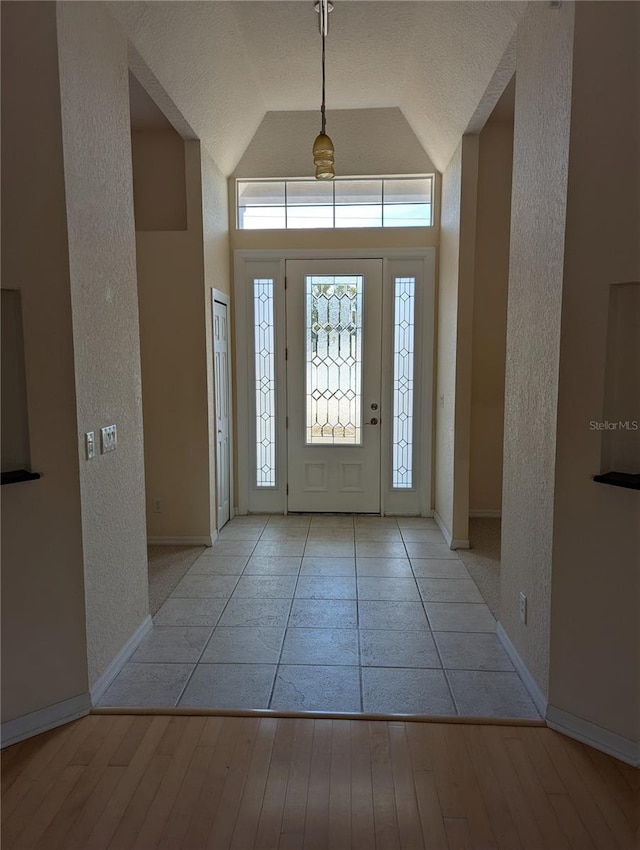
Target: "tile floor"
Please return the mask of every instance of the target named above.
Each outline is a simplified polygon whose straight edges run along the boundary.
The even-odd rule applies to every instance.
[[[199,557],[154,618],[154,626],[102,698],[101,706],[191,707],[453,715],[538,718],[537,710],[495,635],[495,621],[460,558],[447,548],[433,519],[325,515],[302,516],[236,517],[222,530],[219,540]]]

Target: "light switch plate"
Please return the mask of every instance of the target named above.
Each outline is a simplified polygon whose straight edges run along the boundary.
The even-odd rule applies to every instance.
[[[90,431],[85,433],[85,439],[86,459],[89,460],[94,458],[96,454],[95,431]]]
[[[113,451],[117,448],[117,429],[115,424],[107,426],[101,428],[101,448],[103,454],[108,452]]]

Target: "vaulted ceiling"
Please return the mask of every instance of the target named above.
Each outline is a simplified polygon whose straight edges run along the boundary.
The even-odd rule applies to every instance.
[[[132,44],[132,68],[174,124],[179,123],[171,113],[173,103],[186,123],[176,129],[200,138],[224,174],[231,174],[267,111],[320,109],[320,35],[312,0],[234,0],[202,2],[138,2],[110,3],[113,15],[122,25]],[[468,126],[515,33],[526,2],[462,2],[335,0],[327,43],[327,106],[329,123],[332,110],[399,106],[435,165],[443,170]]]

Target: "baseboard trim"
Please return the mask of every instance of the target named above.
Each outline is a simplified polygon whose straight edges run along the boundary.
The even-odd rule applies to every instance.
[[[217,532],[209,536],[195,537],[173,537],[169,536],[149,537],[147,539],[148,545],[163,545],[186,546],[204,546],[211,547],[217,538]]]
[[[469,510],[469,518],[501,518],[501,510]]]
[[[568,736],[605,753],[636,768],[640,767],[640,741],[634,741],[556,707],[549,704],[546,717],[547,725],[552,729]]]
[[[521,678],[542,718],[546,718],[548,702],[546,697],[531,674],[528,668],[523,660],[499,620],[496,626],[496,634],[506,652]]]
[[[437,524],[444,537],[445,541],[448,546],[451,546],[452,538],[450,533],[444,522],[437,511],[438,510],[433,510],[433,518]]]
[[[147,616],[133,634],[127,641],[102,674],[96,681],[90,689],[91,704],[96,705],[100,700],[110,685],[136,649],[143,638],[150,630],[153,624],[151,614]]]
[[[433,517],[443,535],[443,536],[448,547],[453,550],[458,549],[469,549],[470,545],[469,540],[459,539],[452,538],[451,534],[440,516],[435,509],[433,512]]]
[[[54,704],[6,722],[2,722],[0,734],[2,748],[6,747],[86,715],[91,711],[91,698],[89,692]]]

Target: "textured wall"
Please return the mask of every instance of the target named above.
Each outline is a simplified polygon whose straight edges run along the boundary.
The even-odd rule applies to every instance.
[[[203,150],[201,159],[202,195],[202,207],[205,273],[206,286],[229,293],[231,289],[229,275],[229,213],[227,193],[227,181],[207,152]]]
[[[461,142],[444,173],[442,183],[440,253],[437,304],[437,326],[435,460],[435,508],[450,533],[453,526],[455,396],[456,339],[457,335],[457,299],[459,264],[460,218],[462,175],[462,146]]]
[[[550,704],[632,740],[640,740],[640,493],[593,483],[592,476],[600,470],[601,432],[590,430],[590,420],[603,421],[609,292],[610,285],[640,280],[640,56],[638,49],[640,7],[637,3],[576,3],[573,85],[560,358],[552,591]],[[593,198],[604,215],[593,216]],[[629,387],[637,403],[640,386]]]
[[[148,614],[141,389],[128,92],[127,43],[101,4],[64,3],[57,5],[60,76],[76,379],[78,434],[112,423],[118,426],[118,450],[80,463],[84,550],[89,676],[93,684]]]
[[[472,345],[472,389],[470,479],[470,511],[500,511],[502,498],[502,468],[506,332],[513,135],[513,122],[490,119],[480,134],[477,220]]]
[[[88,690],[86,659],[81,517],[71,309],[60,111],[55,5],[48,3],[2,3],[2,286],[22,291],[27,390],[32,468],[42,474],[41,480],[2,487],[2,717],[5,722],[78,695]],[[25,55],[37,54],[38,62],[24,62]]]
[[[310,248],[369,248],[383,244],[387,247],[421,247],[438,245],[440,176],[436,171],[434,190],[433,228],[403,228],[309,231],[240,231],[235,228],[235,178],[312,176],[313,172],[311,148],[318,131],[318,112],[268,112],[229,182],[229,205],[231,212],[231,240],[233,249]],[[334,110],[328,119],[328,129],[335,144],[337,173],[345,175],[367,175],[431,173],[436,170],[399,109]],[[362,140],[375,135],[376,144],[364,145]]]
[[[363,109],[327,110],[327,131],[333,140],[336,152],[336,174],[345,176],[360,175],[432,173],[436,169],[399,108],[383,109]],[[301,177],[313,175],[312,144],[320,129],[319,110],[267,113],[234,171],[235,177]]]
[[[213,414],[214,405],[213,341],[212,336],[212,288],[229,294],[231,290],[230,267],[231,254],[229,232],[230,222],[227,196],[228,182],[206,151],[201,149],[202,223],[204,258],[204,276],[206,331],[206,357],[209,423],[209,476],[213,490],[216,479],[216,422]],[[217,524],[216,501],[213,495],[210,500],[211,528],[216,528]],[[229,324],[233,346],[233,315]],[[235,393],[233,393],[233,403],[235,406]]]
[[[543,692],[548,687],[550,596],[558,373],[568,151],[574,6],[567,3],[554,10],[544,3],[531,3],[518,31],[509,283],[506,354],[502,531],[501,623]],[[519,622],[518,592],[525,591],[529,599],[528,625]]]
[[[188,207],[188,229],[183,231],[136,232],[143,396],[145,473],[147,504],[147,530],[150,537],[208,537],[211,533],[207,413],[208,409],[205,333],[205,301],[200,180],[200,146],[197,141],[183,143],[186,183],[185,196]],[[156,133],[135,134],[134,145],[142,159],[152,159]],[[162,512],[153,512],[153,501],[156,497],[162,501]],[[137,185],[140,197],[146,193],[146,184]],[[134,159],[134,186],[138,183]],[[156,173],[155,179],[161,181],[163,173]],[[158,141],[163,146],[162,133]]]
[[[471,396],[471,338],[473,310],[478,162],[478,136],[464,136],[443,176],[441,214],[437,333],[435,471],[435,508],[454,541],[466,541],[468,537],[470,418]]]

